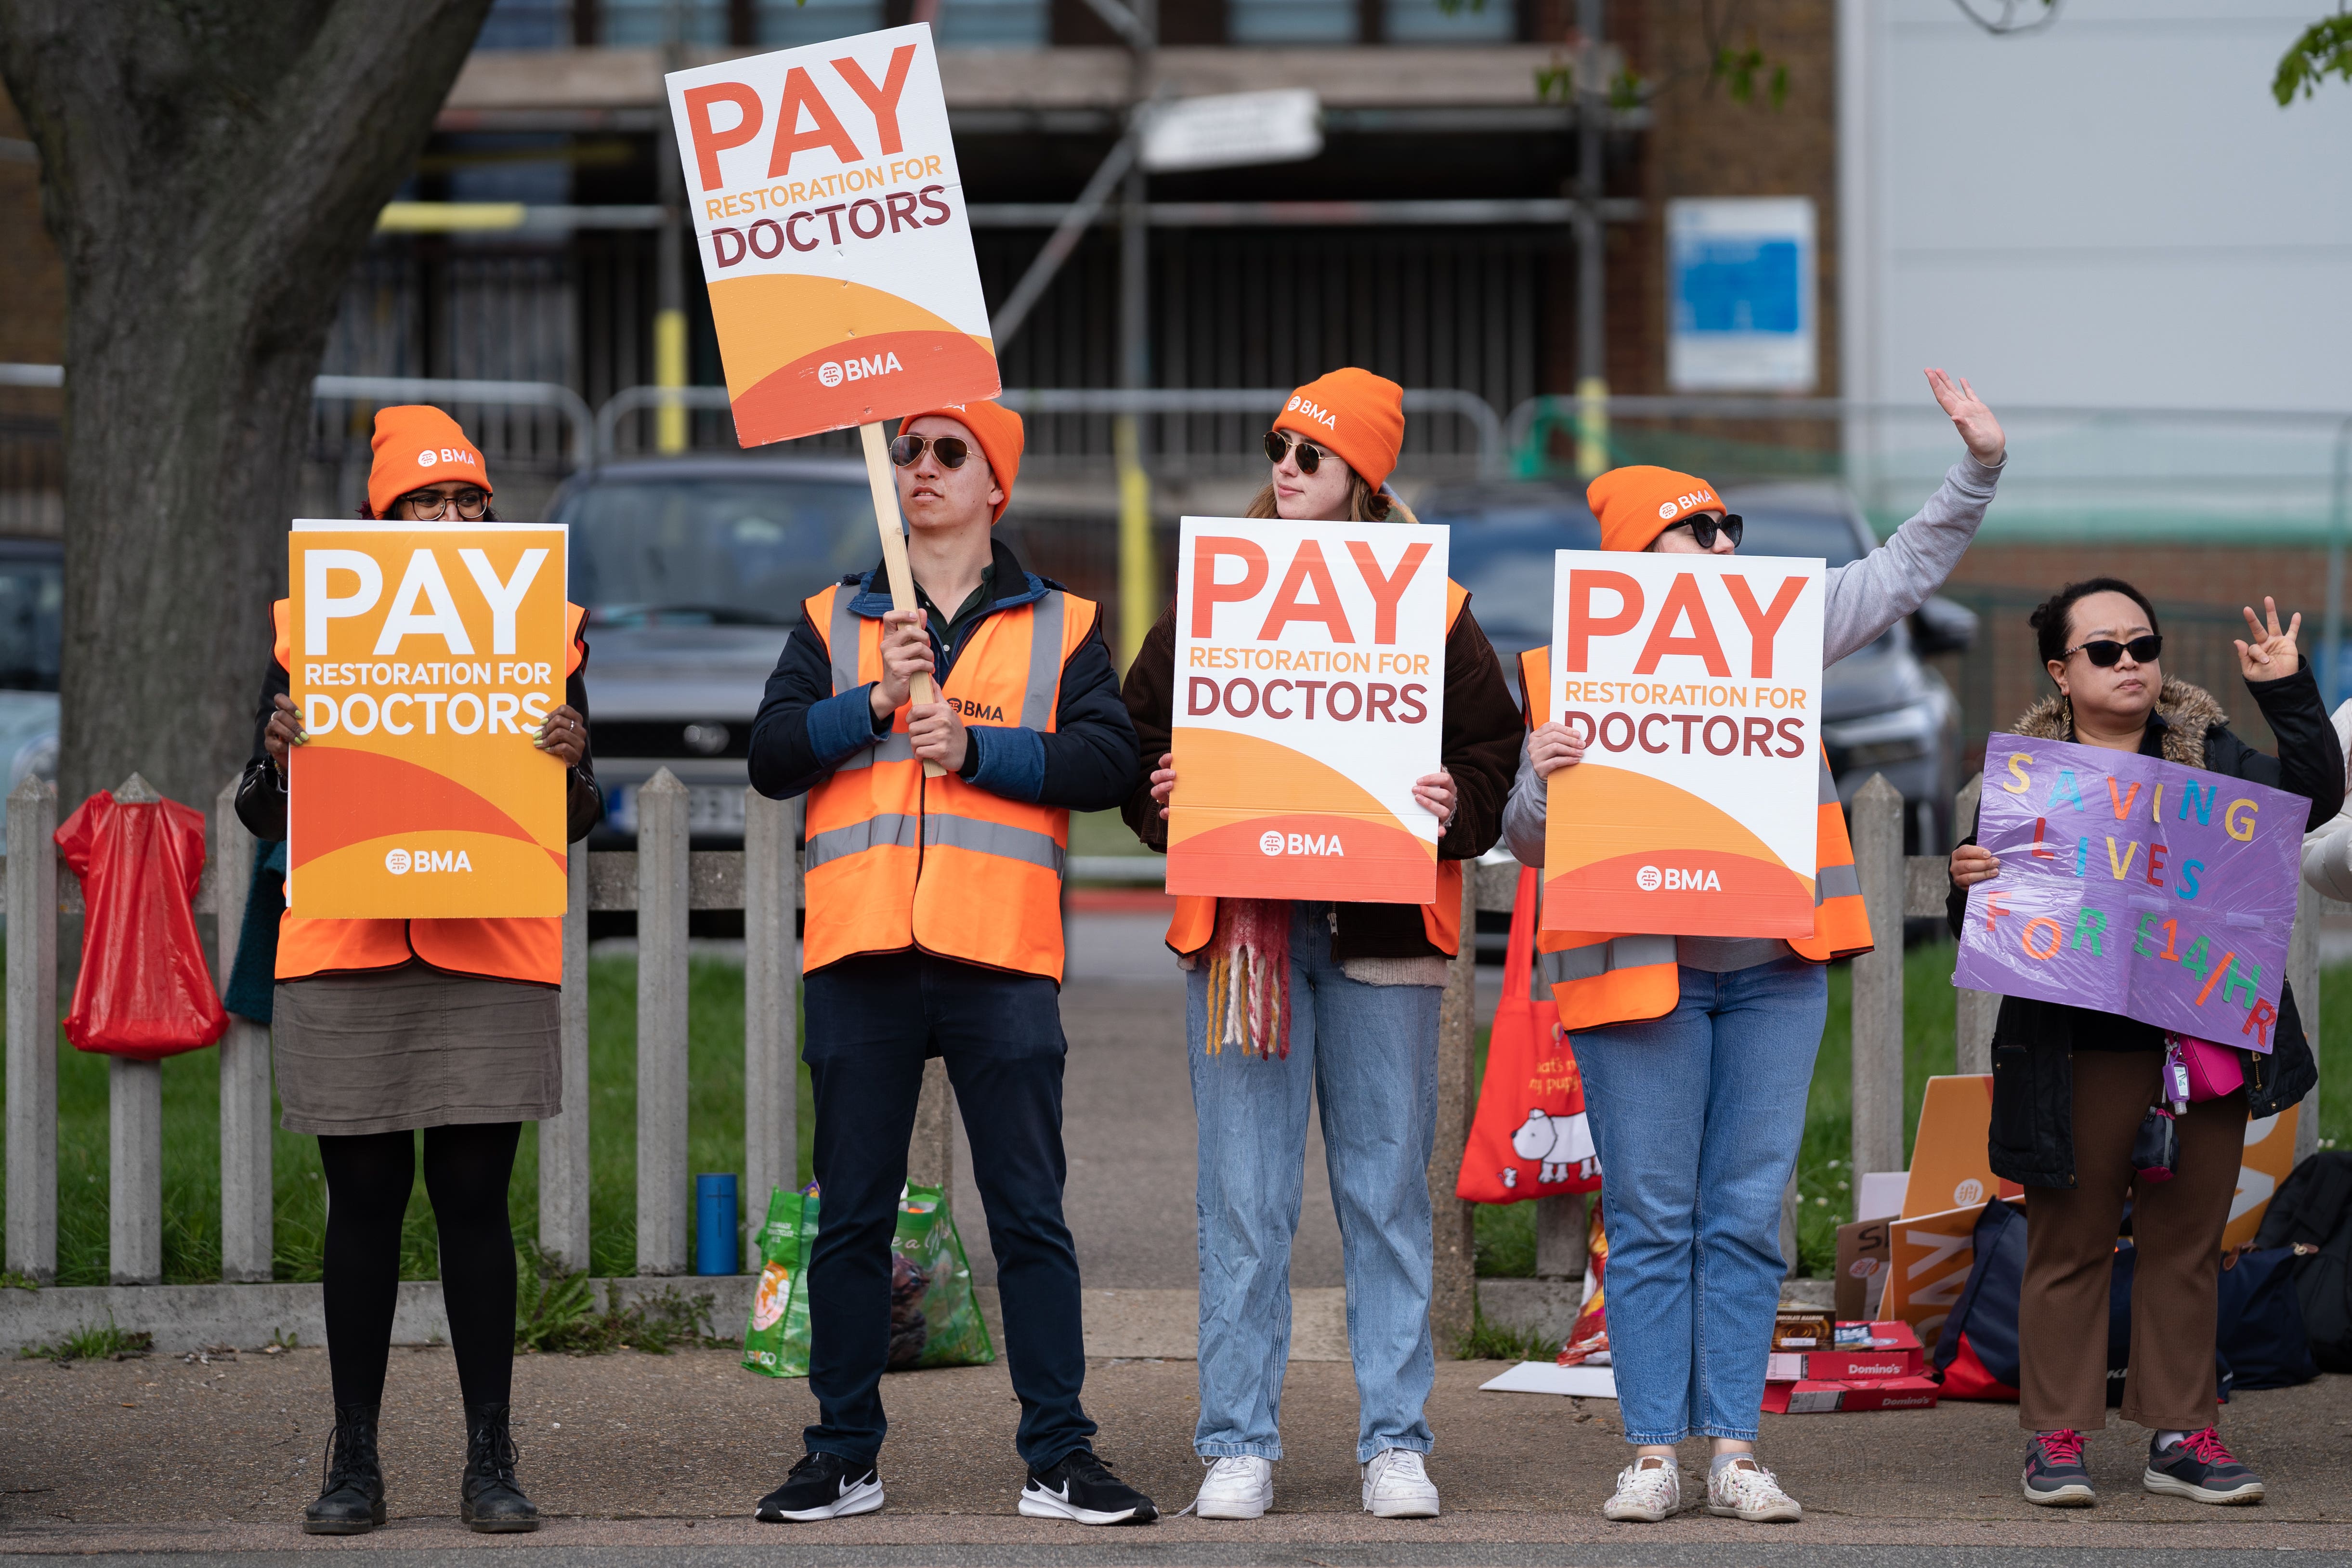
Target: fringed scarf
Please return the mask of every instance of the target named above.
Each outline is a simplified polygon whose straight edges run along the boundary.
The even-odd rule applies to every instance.
[[[1219,1056],[1227,1045],[1238,1045],[1244,1058],[1287,1058],[1290,1006],[1287,934],[1293,909],[1290,900],[1220,899],[1216,929],[1208,951],[1206,1052]]]

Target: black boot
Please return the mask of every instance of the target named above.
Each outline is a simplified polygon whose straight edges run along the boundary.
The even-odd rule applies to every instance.
[[[305,1510],[302,1528],[307,1534],[362,1534],[385,1522],[384,1488],[377,1451],[378,1405],[336,1406],[336,1423],[326,1455],[325,1474],[320,1496]]]
[[[467,1458],[461,1482],[461,1521],[478,1532],[521,1532],[536,1531],[541,1523],[537,1509],[521,1491],[516,1479],[517,1451],[509,1430],[509,1406],[504,1403],[467,1405]]]

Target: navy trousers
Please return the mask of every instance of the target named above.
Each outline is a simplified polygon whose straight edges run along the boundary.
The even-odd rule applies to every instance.
[[[964,1121],[998,1272],[1010,1376],[1022,1407],[1016,1447],[1032,1468],[1044,1469],[1088,1443],[1097,1429],[1079,1404],[1085,1371],[1078,1268],[1061,1207],[1066,1167],[1060,1132],[1065,1044],[1054,983],[916,952],[845,959],[805,977],[805,1050],[814,1093],[814,1172],[821,1189],[820,1226],[807,1269],[812,1331],[810,1383],[821,1420],[804,1430],[806,1448],[866,1463],[877,1458],[887,1428],[878,1388],[889,1347],[890,1247],[926,1058],[942,1056]]]

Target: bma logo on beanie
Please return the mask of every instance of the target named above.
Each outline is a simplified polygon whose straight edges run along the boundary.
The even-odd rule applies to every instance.
[[[1334,412],[1295,394],[1286,405],[1285,413],[1295,413],[1333,430],[1337,430],[1337,420]]]

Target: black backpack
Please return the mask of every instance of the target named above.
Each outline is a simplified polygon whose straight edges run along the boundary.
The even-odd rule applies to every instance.
[[[2270,1201],[2256,1239],[2257,1248],[2294,1247],[2302,1254],[2295,1264],[2295,1285],[2312,1354],[2322,1370],[2338,1373],[2352,1372],[2352,1152],[2315,1152],[2294,1169]]]

